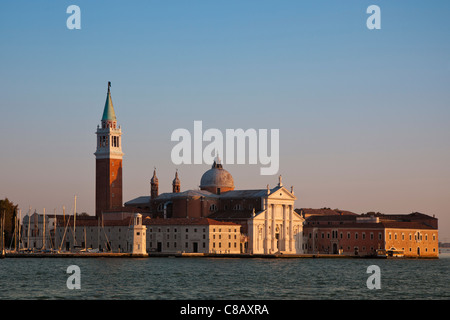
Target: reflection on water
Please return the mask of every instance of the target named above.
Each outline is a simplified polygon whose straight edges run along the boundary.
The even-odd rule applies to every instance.
[[[135,259],[113,258],[80,258],[76,259],[62,258],[51,259],[23,258],[8,258],[0,260],[0,299],[192,299],[197,300],[212,299],[216,300],[239,299],[257,300],[352,299],[450,299],[449,282],[450,253],[442,253],[439,259],[434,260],[370,259],[249,259],[185,258],[151,258]],[[65,284],[69,276],[66,272],[68,265],[79,265],[81,272],[81,290],[69,290]],[[381,272],[381,290],[369,290],[366,285],[367,278],[371,275],[366,272],[369,265],[379,265]]]

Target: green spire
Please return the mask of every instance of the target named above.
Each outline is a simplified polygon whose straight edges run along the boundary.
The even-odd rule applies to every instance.
[[[105,105],[103,114],[102,121],[116,121],[116,118],[112,102],[110,90],[111,82],[108,82],[108,88],[107,97]]]

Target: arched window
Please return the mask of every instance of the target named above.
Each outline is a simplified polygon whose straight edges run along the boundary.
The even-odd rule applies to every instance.
[[[243,208],[241,204],[236,204],[233,209],[234,210],[242,210]]]
[[[209,208],[209,211],[212,212],[216,212],[218,209],[216,205],[215,204],[211,204]]]

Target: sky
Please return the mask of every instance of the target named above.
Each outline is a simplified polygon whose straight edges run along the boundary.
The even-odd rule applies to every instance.
[[[24,215],[30,208],[39,212],[72,211],[77,195],[77,211],[94,215],[96,129],[103,113],[108,81],[112,83],[111,92],[118,123],[122,128],[124,202],[149,193],[151,176],[156,166],[161,192],[170,192],[175,170],[179,172],[182,190],[197,189],[202,174],[211,167],[206,164],[175,165],[171,160],[172,132],[181,127],[193,132],[194,121],[202,121],[203,129],[280,129],[279,171],[274,175],[260,175],[260,164],[223,164],[233,176],[236,189],[257,189],[276,185],[280,174],[286,187],[294,186],[297,208],[336,208],[356,212],[409,213],[418,211],[439,218],[439,239],[450,243],[450,89],[450,26],[447,21],[450,3],[445,1],[315,1],[221,0],[159,1],[19,1],[5,0],[0,3],[0,196],[18,204]],[[366,11],[370,5],[379,5],[382,29],[368,30],[366,22],[370,15]],[[68,29],[66,23],[71,14],[65,11],[71,5],[80,6],[81,29]]]

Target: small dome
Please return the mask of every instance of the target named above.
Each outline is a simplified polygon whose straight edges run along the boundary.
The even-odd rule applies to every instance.
[[[234,181],[232,176],[227,170],[223,169],[222,165],[215,161],[211,169],[210,169],[204,173],[201,179],[200,186],[201,189],[210,188],[227,188],[234,189]]]

